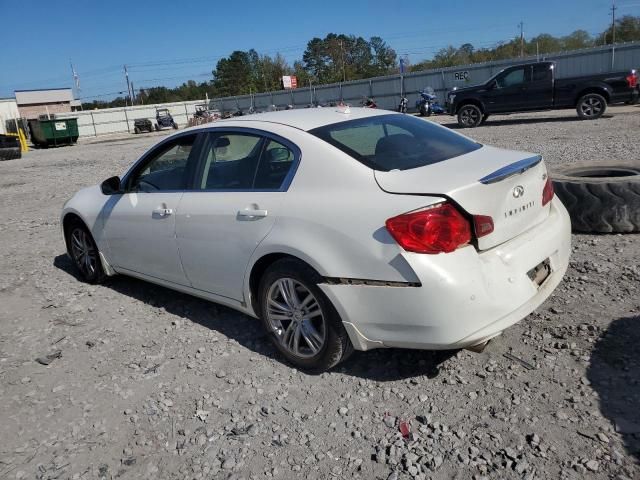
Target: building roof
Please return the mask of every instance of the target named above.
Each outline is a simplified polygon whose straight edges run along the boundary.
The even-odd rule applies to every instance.
[[[44,104],[49,103],[68,103],[74,100],[72,90],[71,88],[57,88],[53,89],[27,90],[18,90],[14,91],[16,102],[20,105]]]

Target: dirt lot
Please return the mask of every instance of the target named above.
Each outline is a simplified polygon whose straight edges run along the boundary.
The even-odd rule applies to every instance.
[[[0,164],[0,478],[77,479],[146,478],[150,479],[377,478],[529,478],[640,478],[640,235],[575,235],[571,269],[553,297],[525,320],[508,330],[482,353],[381,350],[355,354],[334,372],[309,377],[287,366],[267,342],[256,321],[231,310],[136,280],[118,276],[102,286],[90,286],[77,281],[60,238],[58,215],[64,202],[78,189],[121,172],[162,134],[87,140],[73,147],[28,152],[23,159]],[[480,142],[543,153],[550,167],[578,160],[640,159],[640,108],[610,108],[611,115],[593,122],[579,122],[572,111],[492,118],[486,126],[467,132]],[[34,359],[58,351],[62,354],[45,367]],[[399,431],[400,422],[407,422],[411,432],[405,440]],[[450,124],[450,116],[435,119]]]

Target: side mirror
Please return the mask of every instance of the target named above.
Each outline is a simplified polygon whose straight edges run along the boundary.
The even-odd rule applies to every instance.
[[[489,87],[490,89],[494,89],[498,88],[498,82],[497,80],[493,80]]]
[[[121,184],[119,176],[113,176],[102,182],[101,186],[101,190],[104,195],[112,195],[121,193]]]

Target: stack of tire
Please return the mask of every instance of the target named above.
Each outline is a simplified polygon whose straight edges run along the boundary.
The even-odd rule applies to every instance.
[[[19,141],[17,137],[8,135],[4,135],[0,134],[0,160],[8,160],[17,159],[21,158],[21,150]]]
[[[610,233],[625,233],[640,232],[640,161],[634,162],[601,162],[595,163],[579,162],[552,170],[551,174],[556,194],[566,207],[570,215],[573,230],[579,232]]]

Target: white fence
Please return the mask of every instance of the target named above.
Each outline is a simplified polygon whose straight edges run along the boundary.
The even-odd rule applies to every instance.
[[[167,108],[179,127],[185,127],[189,119],[195,111],[195,105],[206,103],[202,100],[126,107],[113,108],[56,114],[56,118],[77,118],[80,137],[96,136],[119,133],[134,133],[134,120],[141,118],[149,118],[155,125],[156,108]]]

